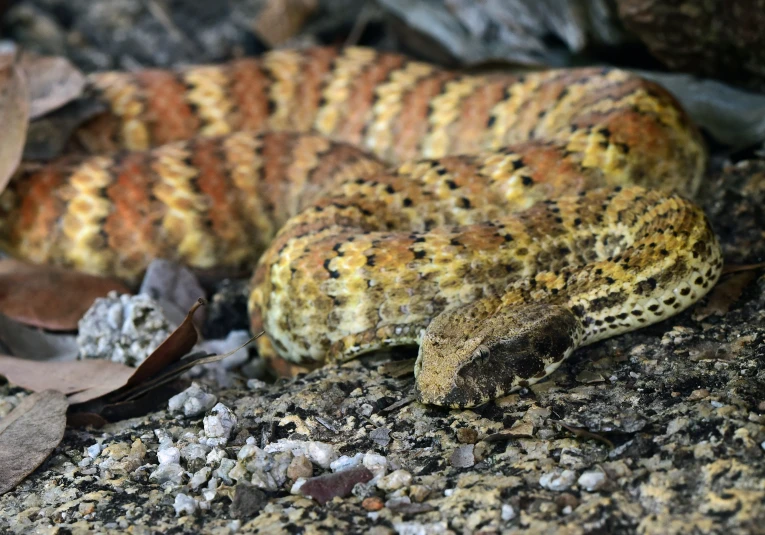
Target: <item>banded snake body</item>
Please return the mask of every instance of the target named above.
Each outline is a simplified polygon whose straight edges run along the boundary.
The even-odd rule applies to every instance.
[[[700,135],[672,97],[660,87],[621,70],[596,68],[556,70],[519,76],[475,76],[450,72],[400,56],[362,48],[301,50],[282,50],[217,66],[93,75],[89,82],[110,110],[77,130],[76,138],[92,156],[64,159],[18,176],[0,198],[0,236],[4,249],[21,258],[135,281],[153,258],[168,258],[202,270],[255,266],[249,303],[253,331],[266,330],[259,351],[304,364],[346,359],[387,346],[420,344],[415,371],[418,397],[423,402],[454,407],[472,407],[548,376],[576,348],[665,319],[698,301],[715,283],[722,269],[721,249],[702,211],[679,195],[694,195],[707,162]]]

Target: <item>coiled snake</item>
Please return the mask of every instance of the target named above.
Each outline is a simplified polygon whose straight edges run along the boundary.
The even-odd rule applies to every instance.
[[[17,177],[0,199],[2,245],[18,257],[136,280],[153,257],[171,258],[198,269],[233,268],[257,264],[250,299],[252,328],[268,333],[259,350],[301,363],[342,360],[386,346],[420,344],[416,375],[418,397],[424,402],[455,407],[474,406],[549,375],[575,348],[662,320],[696,302],[715,284],[722,267],[719,245],[702,211],[673,192],[693,196],[706,165],[700,135],[663,88],[615,69],[572,69],[513,76],[471,76],[446,71],[396,55],[358,48],[316,50],[276,52],[219,66],[192,67],[175,72],[104,73],[92,76],[90,83],[111,109],[76,132],[81,145],[97,155],[76,161],[64,160]]]

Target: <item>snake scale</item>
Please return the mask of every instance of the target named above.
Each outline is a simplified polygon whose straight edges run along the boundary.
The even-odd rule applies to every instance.
[[[707,162],[698,132],[671,96],[660,87],[621,70],[598,68],[556,70],[519,75],[476,76],[451,72],[398,55],[360,48],[300,50],[282,50],[217,66],[91,75],[92,89],[111,110],[77,130],[78,143],[93,155],[67,158],[18,175],[0,198],[0,233],[4,249],[21,258],[136,281],[152,258],[165,257],[202,270],[255,266],[249,305],[253,330],[267,331],[259,351],[301,363],[321,364],[389,346],[420,344],[415,370],[417,395],[422,402],[453,407],[475,406],[548,376],[575,348],[660,321],[692,305],[714,285],[723,267],[719,245],[702,211],[679,195],[693,196]]]

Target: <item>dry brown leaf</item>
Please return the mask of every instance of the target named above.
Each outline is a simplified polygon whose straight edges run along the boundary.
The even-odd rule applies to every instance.
[[[76,360],[79,350],[76,335],[69,333],[53,333],[34,327],[27,326],[0,314],[0,340],[2,347],[0,354],[5,353],[18,357],[39,361],[69,361]]]
[[[29,116],[30,120],[44,115],[51,111],[55,110],[81,96],[86,86],[86,77],[65,57],[43,56],[28,52],[23,52],[19,60],[19,65],[23,70],[26,76],[30,102]]]
[[[70,397],[70,402],[74,403],[96,398],[124,386],[135,370],[122,364],[104,360],[87,360],[64,362],[45,362],[0,355],[0,374],[6,377],[10,383],[37,392],[49,389],[57,390],[67,395],[76,394]]]
[[[122,283],[117,280],[44,266],[27,266],[27,270],[16,261],[9,265],[0,260],[0,313],[22,323],[51,330],[75,330],[79,321],[97,297],[104,297],[112,290],[121,293],[130,293],[129,289]]]
[[[24,148],[29,120],[30,105],[26,77],[11,54],[0,55],[0,124],[3,128],[2,144],[0,142],[0,192],[4,191],[8,183],[20,164]]]
[[[270,46],[275,46],[283,43],[298,33],[308,19],[316,10],[318,6],[317,0],[268,0],[253,24],[253,29],[264,42]]]
[[[729,276],[715,286],[710,293],[707,302],[702,306],[697,307],[694,311],[693,318],[697,321],[701,321],[712,315],[722,316],[728,313],[732,306],[737,302],[746,286],[754,280],[758,274],[753,270],[745,271],[732,271],[733,274]]]
[[[30,474],[45,460],[60,442],[64,434],[66,423],[66,412],[68,404],[64,395],[52,389],[30,395],[26,398],[0,422],[0,495],[9,491]]]
[[[761,263],[753,264],[744,264],[740,265],[734,264],[730,264],[726,263],[723,268],[722,275],[726,275],[732,273],[747,271],[751,271],[765,268],[765,262]]]

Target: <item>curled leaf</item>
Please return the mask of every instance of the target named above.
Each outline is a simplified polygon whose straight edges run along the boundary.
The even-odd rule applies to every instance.
[[[3,128],[3,137],[0,146],[0,192],[4,191],[8,183],[20,164],[24,148],[29,119],[29,98],[26,78],[22,70],[16,63],[12,54],[0,55],[0,122]]]

